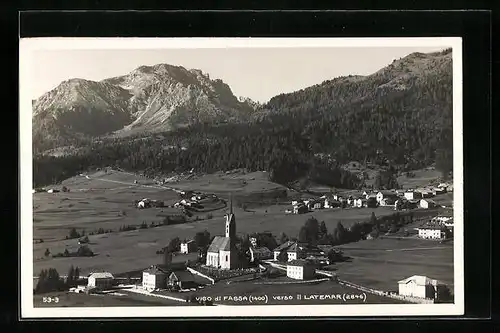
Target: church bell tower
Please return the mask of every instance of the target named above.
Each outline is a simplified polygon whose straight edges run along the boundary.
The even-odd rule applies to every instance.
[[[225,230],[225,237],[229,237],[232,241],[236,239],[236,226],[235,217],[233,213],[233,208],[232,193],[230,196],[230,209],[229,214],[226,215]]]

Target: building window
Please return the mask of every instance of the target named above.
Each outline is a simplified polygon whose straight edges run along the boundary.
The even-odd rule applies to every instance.
[[[226,263],[228,260],[228,255],[226,255]]]

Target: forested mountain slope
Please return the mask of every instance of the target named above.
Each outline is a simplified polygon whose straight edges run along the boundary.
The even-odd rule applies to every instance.
[[[40,184],[59,180],[90,167],[115,166],[130,170],[145,170],[150,173],[181,171],[194,169],[198,172],[209,172],[239,168],[251,170],[268,170],[273,180],[284,184],[303,178],[332,186],[352,188],[362,186],[362,181],[340,167],[343,163],[353,160],[373,163],[389,168],[408,170],[436,163],[443,169],[449,169],[452,164],[452,77],[451,49],[442,52],[429,54],[415,53],[401,59],[373,74],[365,77],[355,76],[339,78],[293,93],[277,96],[258,108],[251,121],[225,124],[194,123],[189,126],[160,134],[100,140],[70,156],[60,157],[40,156],[35,159],[35,183]]]

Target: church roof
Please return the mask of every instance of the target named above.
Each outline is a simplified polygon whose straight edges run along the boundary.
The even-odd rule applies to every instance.
[[[294,244],[297,243],[292,241],[288,241],[280,245],[276,248],[274,250],[275,252],[280,251],[281,251],[285,250],[289,248]]]
[[[215,236],[212,242],[209,247],[207,252],[217,253],[220,251],[229,251],[230,249],[230,238],[228,237],[219,236]]]

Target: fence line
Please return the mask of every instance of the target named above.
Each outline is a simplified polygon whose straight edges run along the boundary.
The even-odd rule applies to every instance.
[[[200,276],[206,279],[207,279],[213,283],[211,284],[215,284],[215,279],[212,278],[200,272],[189,267],[187,267],[187,270],[193,274]]]

